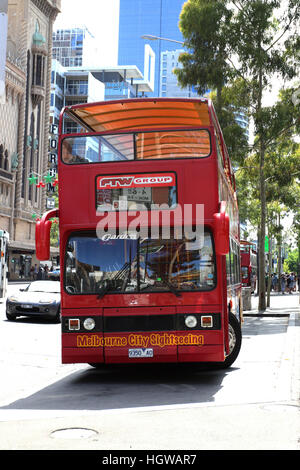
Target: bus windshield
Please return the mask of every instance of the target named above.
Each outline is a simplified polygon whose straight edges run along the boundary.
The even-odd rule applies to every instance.
[[[111,238],[100,239],[94,234],[78,233],[71,235],[67,243],[65,265],[64,284],[66,292],[70,294],[97,294],[101,296],[107,293],[125,293],[172,292],[176,295],[181,291],[210,290],[214,288],[216,283],[215,256],[210,232],[205,232],[200,245],[199,241],[191,242],[184,239],[178,239],[171,235],[170,239],[152,239],[148,238],[126,239]]]
[[[79,136],[63,138],[62,147],[62,158],[63,162],[69,164],[96,163],[137,160],[188,158],[201,158],[209,156],[211,151],[210,136],[209,131],[205,129],[199,129],[195,130],[175,130],[148,132],[140,132],[125,134]]]

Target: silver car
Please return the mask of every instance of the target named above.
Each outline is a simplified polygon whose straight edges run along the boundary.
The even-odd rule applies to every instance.
[[[10,295],[7,299],[6,304],[6,316],[8,320],[12,321],[21,316],[32,317],[39,317],[41,316],[52,319],[59,323],[60,319],[60,306],[61,302],[60,289],[60,281],[41,280],[43,281],[35,281],[30,284],[24,289],[20,289],[20,291],[15,294]]]

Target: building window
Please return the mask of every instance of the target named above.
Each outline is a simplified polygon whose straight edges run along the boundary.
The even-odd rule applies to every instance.
[[[45,61],[45,57],[41,54],[36,53],[34,54],[33,55],[33,68],[32,81],[32,85],[43,86],[44,86],[44,81]]]

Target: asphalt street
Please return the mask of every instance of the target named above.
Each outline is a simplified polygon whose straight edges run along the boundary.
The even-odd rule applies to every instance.
[[[21,325],[7,322],[2,304],[0,320],[5,336],[1,336],[1,358],[0,369],[3,380],[0,393],[0,449],[13,450],[94,450],[112,452],[118,450],[136,451],[140,449],[217,450],[300,450],[300,422],[299,409],[300,387],[300,313],[299,294],[282,295],[272,294],[270,307],[262,316],[257,310],[257,297],[252,297],[252,309],[246,312],[243,328],[243,343],[240,356],[231,368],[225,371],[201,368],[195,372],[187,369],[178,370],[171,367],[148,370],[132,371],[119,367],[113,370],[97,370],[83,364],[64,366],[60,364],[59,349],[59,325],[49,325],[49,334],[41,339],[39,335],[43,327],[35,322],[22,324],[34,331],[34,341],[22,357],[22,367],[12,358],[17,357],[11,343]],[[34,354],[35,350],[47,351],[51,347],[51,354]],[[8,373],[6,363],[10,356],[13,366]]]

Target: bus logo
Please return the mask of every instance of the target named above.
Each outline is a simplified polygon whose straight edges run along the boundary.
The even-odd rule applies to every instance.
[[[145,174],[143,175],[135,175],[113,176],[102,176],[97,178],[97,185],[98,189],[130,188],[161,186],[170,186],[175,185],[175,174]]]

